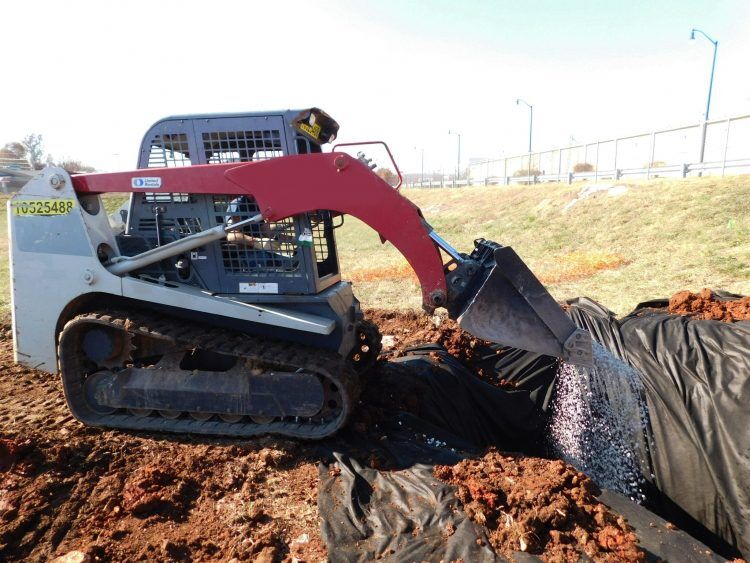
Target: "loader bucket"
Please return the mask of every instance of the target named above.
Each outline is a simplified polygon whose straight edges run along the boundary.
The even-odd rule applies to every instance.
[[[588,332],[578,328],[555,301],[511,247],[499,247],[494,250],[494,264],[474,296],[470,297],[457,318],[458,325],[478,338],[538,353],[558,357],[569,363],[592,367],[592,351],[591,338]]]

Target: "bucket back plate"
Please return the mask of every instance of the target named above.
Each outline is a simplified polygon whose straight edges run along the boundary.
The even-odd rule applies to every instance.
[[[534,352],[562,358],[566,362],[590,367],[592,363],[591,339],[589,333],[577,327],[515,252],[511,247],[497,247],[494,252],[494,265],[486,276],[477,293],[469,299],[457,318],[459,326],[479,338]]]

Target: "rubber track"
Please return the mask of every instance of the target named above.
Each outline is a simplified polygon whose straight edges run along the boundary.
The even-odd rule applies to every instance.
[[[142,312],[99,311],[80,315],[69,321],[62,330],[59,341],[58,354],[66,399],[73,416],[88,425],[147,431],[221,435],[245,438],[265,434],[273,434],[306,439],[321,439],[331,435],[346,424],[359,395],[359,381],[357,372],[339,355],[333,352],[286,342],[267,339],[208,325],[195,324]],[[226,422],[216,417],[202,422],[186,416],[175,419],[167,419],[157,414],[139,418],[125,411],[103,415],[95,412],[88,407],[83,394],[84,360],[79,345],[78,333],[91,324],[108,326],[137,335],[168,341],[184,350],[198,348],[249,359],[260,363],[270,370],[303,370],[315,373],[337,385],[341,392],[342,410],[337,418],[326,422],[275,420],[266,424],[257,424],[246,417],[240,422]]]

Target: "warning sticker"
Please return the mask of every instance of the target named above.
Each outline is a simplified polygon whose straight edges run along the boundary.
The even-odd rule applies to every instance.
[[[131,179],[131,188],[143,188],[147,189],[162,188],[162,182],[160,177],[135,177]]]
[[[245,282],[239,284],[239,292],[242,293],[269,294],[278,294],[278,283],[243,283]]]
[[[318,139],[321,131],[321,126],[316,123],[311,126],[305,123],[299,123],[299,129],[306,133],[315,139]]]

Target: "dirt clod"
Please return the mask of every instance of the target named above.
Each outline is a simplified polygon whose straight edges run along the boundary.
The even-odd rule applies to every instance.
[[[595,498],[598,491],[591,480],[562,461],[527,457],[490,450],[485,456],[477,459],[467,459],[453,466],[435,466],[434,473],[436,477],[457,487],[457,496],[470,518],[487,528],[490,543],[497,553],[508,556],[514,551],[523,551],[543,556],[547,560],[576,560],[584,554],[597,561],[643,561],[646,555],[637,547],[637,538],[628,524]]]
[[[174,519],[178,519],[183,515],[189,504],[190,490],[195,490],[196,484],[191,478],[186,481],[179,478],[170,470],[152,466],[147,466],[138,469],[126,482],[122,494],[122,507],[127,511],[133,514],[146,516],[153,513],[168,514]]]
[[[460,328],[454,321],[445,316],[436,315],[432,317],[418,311],[391,311],[369,310],[364,313],[368,318],[377,324],[381,333],[387,337],[396,356],[404,355],[408,347],[426,343],[436,343],[446,348],[451,355],[463,361],[471,361],[476,355],[475,351],[478,344],[483,342]]]
[[[89,563],[93,560],[90,555],[81,551],[74,550],[67,553],[67,554],[55,558],[49,563]]]
[[[455,527],[452,523],[448,523],[443,529],[442,534],[444,538],[447,538],[451,536],[455,533]]]
[[[744,320],[750,320],[750,297],[745,297],[733,300],[720,300],[709,288],[704,288],[698,294],[686,290],[675,293],[669,300],[669,313],[683,315],[704,320],[714,320],[726,322],[732,322]]]

